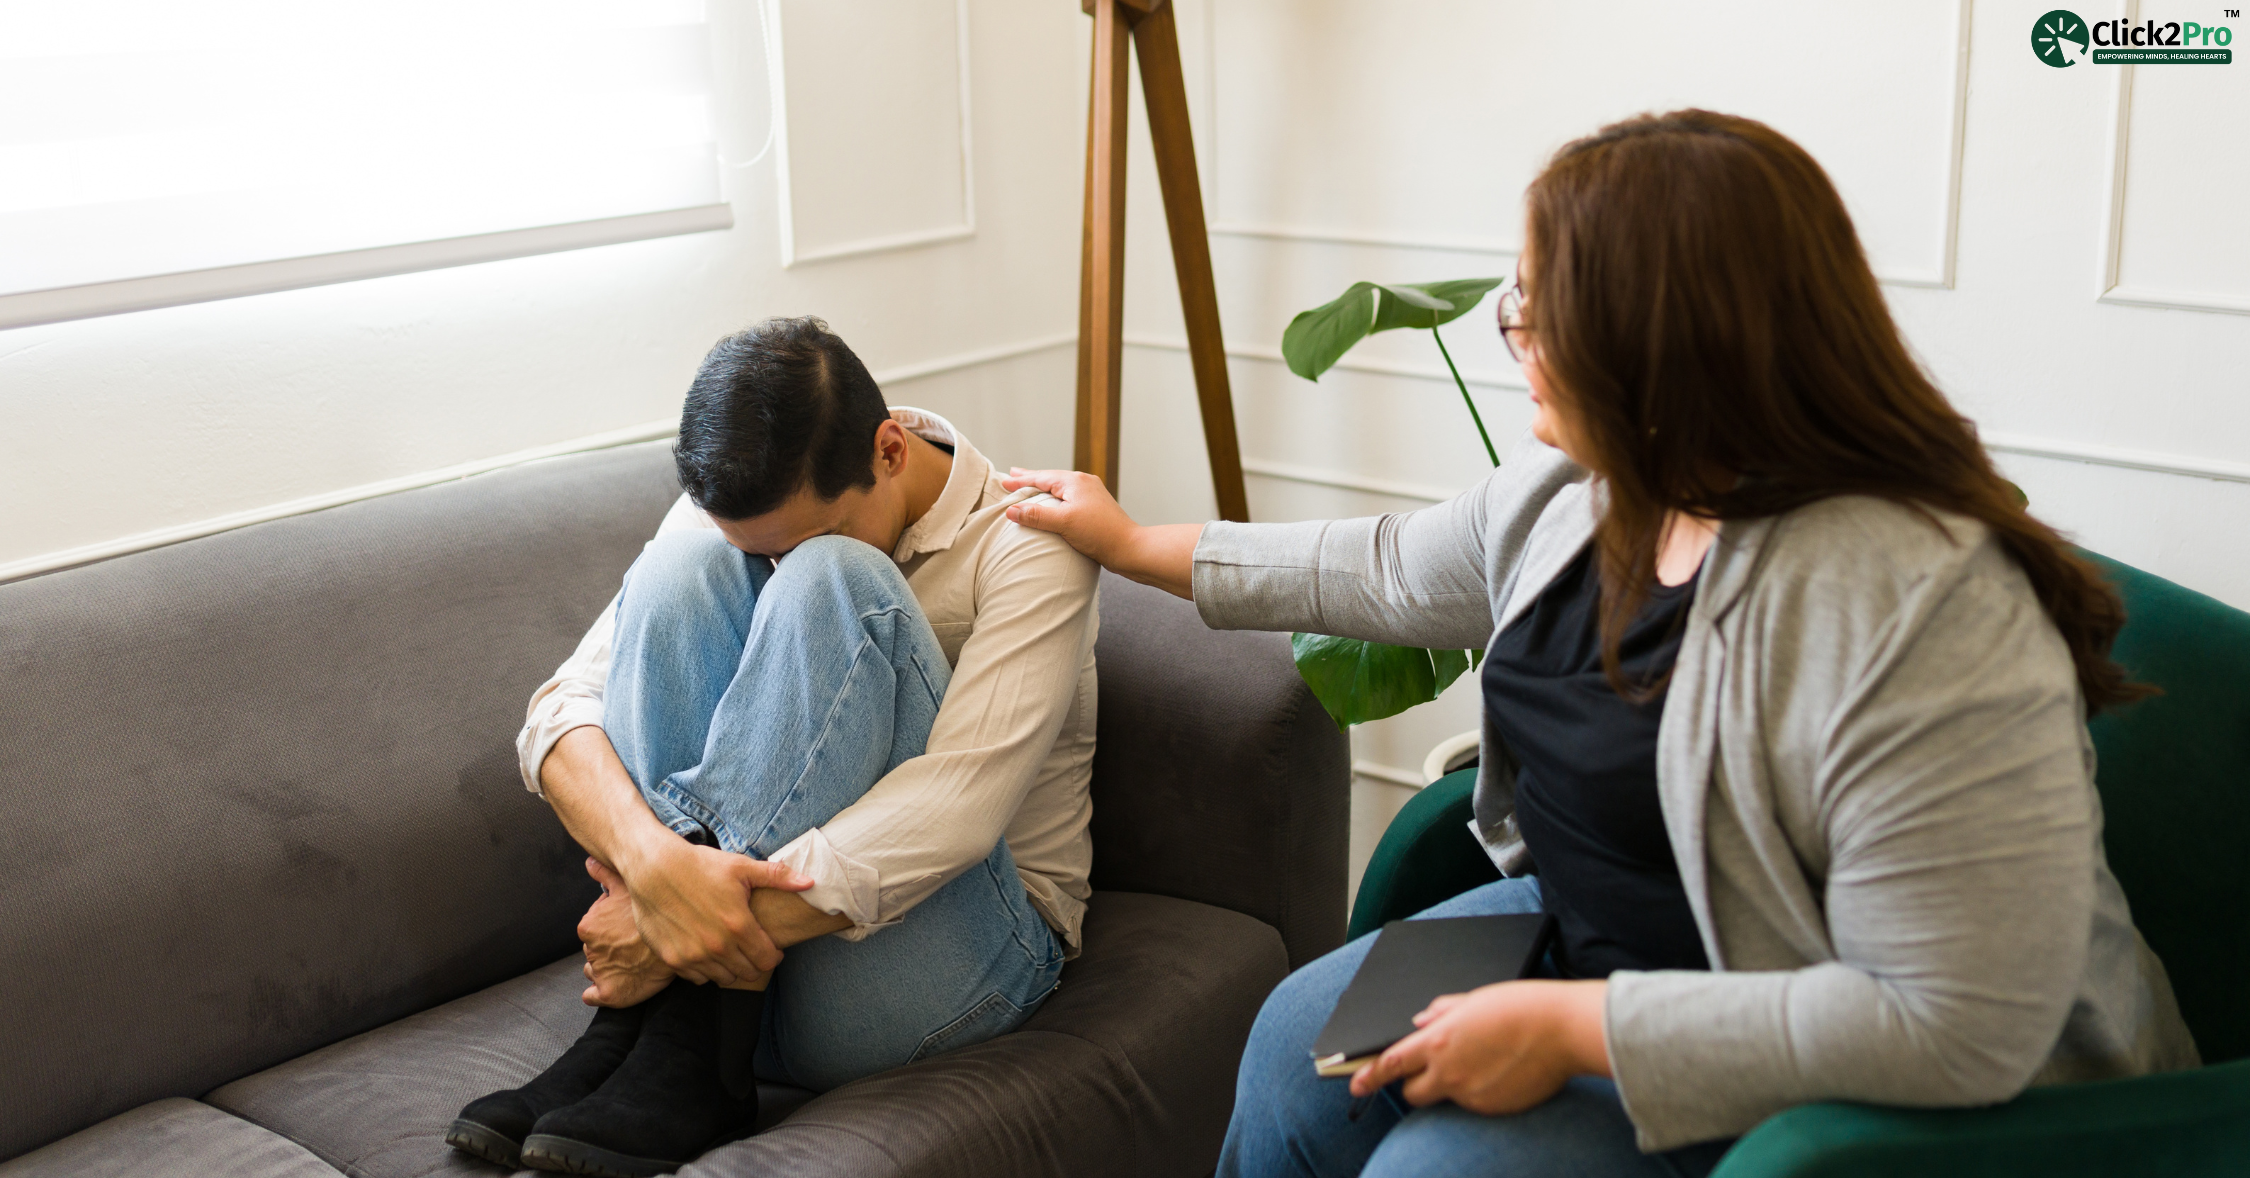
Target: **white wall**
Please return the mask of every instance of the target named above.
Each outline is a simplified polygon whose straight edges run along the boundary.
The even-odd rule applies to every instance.
[[[727,169],[734,229],[0,333],[0,574],[39,567],[59,553],[104,551],[117,541],[673,418],[688,377],[713,339],[763,315],[821,313],[878,373],[910,373],[999,353],[1001,358],[890,384],[893,397],[956,414],[979,443],[1024,460],[1067,463],[1082,130],[1084,19],[1071,4],[1030,0],[783,0],[780,12],[793,112],[786,143],[753,167]],[[723,156],[749,161],[766,135],[770,102],[757,11],[749,0],[712,0]],[[929,245],[781,265],[786,244],[797,256],[832,254],[903,237],[940,238]],[[966,13],[970,121],[961,121],[957,17]],[[791,167],[794,240],[783,241],[776,173]],[[840,95],[871,111],[888,115],[840,121]],[[848,37],[851,24],[909,35]]]
[[[2027,32],[2047,4],[1917,0],[1807,5],[1775,0],[1618,0],[1600,5],[1491,0],[1182,0],[1182,24],[1246,465],[1254,518],[1275,520],[1406,509],[1475,481],[1489,466],[1423,332],[1375,337],[1315,387],[1278,363],[1278,339],[1289,318],[1361,279],[1408,281],[1509,273],[1520,237],[1521,189],[1562,142],[1635,111],[1702,105],[1765,119],[1805,144],[1838,181],[1909,341],[2045,517],[2091,547],[2242,607],[2250,607],[2250,300],[2250,159],[2213,136],[2250,113],[2250,67],[2140,67],[2122,111],[2120,66],[2053,68],[2034,60]],[[1152,518],[1203,518],[1210,510],[1160,217],[1146,160],[1132,183],[1124,492],[1130,506]],[[1475,685],[1464,682],[1432,706],[1354,731],[1355,756],[1375,770],[1412,771],[1437,738],[1476,726]],[[1502,450],[1528,417],[1517,377],[1481,311],[1447,332]],[[1355,784],[1354,873],[1409,790],[1363,774]],[[2091,21],[2126,14],[2113,0],[2078,13]]]
[[[1562,141],[1632,111],[1700,103],[1764,118],[1805,142],[1839,180],[1910,340],[2045,516],[2095,548],[2245,608],[2250,595],[2250,400],[2241,362],[2250,341],[2250,174],[2224,131],[2250,112],[2250,67],[2140,67],[2126,103],[2119,67],[2039,65],[2024,33],[2042,3],[1904,0],[1811,6],[1767,0],[1577,4],[1490,0],[1177,0],[1254,517],[1273,521],[1409,509],[1472,483],[1489,467],[1431,345],[1417,332],[1377,337],[1316,386],[1288,375],[1276,350],[1287,319],[1361,278],[1409,281],[1508,272],[1519,233],[1521,188]],[[0,565],[665,419],[709,340],[763,314],[820,312],[853,341],[894,397],[951,414],[996,458],[1036,465],[1067,462],[1087,24],[1068,0],[967,0],[971,120],[948,122],[947,0],[782,0],[783,40],[799,112],[787,150],[729,176],[735,230],[0,333]],[[1127,506],[1150,521],[1206,519],[1213,511],[1144,124],[1135,122],[1123,487]],[[765,133],[768,101],[755,15],[747,0],[713,0],[726,156],[747,160]],[[1476,722],[1473,682],[1433,705],[1354,732],[1355,754],[1378,773],[1411,774],[1429,745]],[[1517,376],[1480,313],[1447,335],[1503,448],[1528,420]],[[1366,775],[1356,783],[1354,871],[1408,791]],[[900,237],[929,245],[782,266],[778,166],[785,164],[799,258]],[[909,3],[913,37],[850,32]],[[965,169],[946,162],[963,127],[970,142]]]

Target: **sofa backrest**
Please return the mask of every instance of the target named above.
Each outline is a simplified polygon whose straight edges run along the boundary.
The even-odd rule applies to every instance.
[[[517,774],[513,741],[529,694],[573,648],[678,493],[664,442],[560,458],[282,520],[0,586],[0,930],[0,1160],[161,1096],[188,1096],[562,957],[577,948],[572,928],[594,893],[579,851]],[[1285,637],[1205,631],[1189,603],[1111,578],[1105,584],[1096,783],[1096,886],[1159,892],[1236,908],[1280,927],[1296,960],[1337,943],[1342,925],[1346,746],[1293,673]]]
[[[2112,654],[2136,679],[2157,685],[2166,693],[2098,717],[2090,725],[2098,751],[2097,783],[2104,802],[2107,858],[2130,900],[2135,924],[2166,966],[2182,1011],[2207,1064],[2250,1056],[2250,1004],[2244,997],[2250,962],[2250,847],[2250,615],[2136,568],[2094,557],[2124,596],[2129,620]]]
[[[676,494],[662,442],[543,462],[277,521],[0,586],[0,727],[9,747],[0,812],[0,1109],[0,1158],[13,1155],[152,1098],[189,1095],[565,956],[592,890],[579,853],[542,802],[522,787],[511,742],[530,692],[570,652]]]

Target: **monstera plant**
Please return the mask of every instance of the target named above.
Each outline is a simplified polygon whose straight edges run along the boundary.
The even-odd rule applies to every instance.
[[[1281,349],[1292,372],[1315,382],[1365,336],[1398,328],[1429,330],[1455,382],[1493,464],[1499,465],[1498,454],[1438,329],[1472,309],[1504,279],[1478,278],[1415,284],[1356,283],[1335,300],[1295,316],[1284,334]],[[1396,646],[1300,632],[1292,637],[1295,661],[1301,675],[1340,729],[1391,716],[1433,699],[1481,660],[1482,651],[1438,650]]]

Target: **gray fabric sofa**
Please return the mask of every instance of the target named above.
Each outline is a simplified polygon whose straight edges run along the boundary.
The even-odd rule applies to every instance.
[[[568,652],[677,493],[659,442],[536,463],[0,585],[0,730],[6,751],[0,818],[0,1159],[0,1174],[366,1176],[498,1172],[444,1147],[439,1136],[460,1104],[535,1074],[585,1027],[573,925],[593,894],[579,852],[516,774],[511,743],[528,693]],[[705,1156],[688,1173],[754,1175],[1197,1175],[1210,1171],[1230,1108],[1238,1057],[1260,1002],[1286,971],[1342,941],[1348,761],[1345,742],[1296,678],[1283,637],[1209,632],[1186,602],[1111,577],[1104,582],[1094,884],[1084,955],[1065,968],[1062,987],[1021,1032],[826,1093],[765,1089],[766,1131]]]

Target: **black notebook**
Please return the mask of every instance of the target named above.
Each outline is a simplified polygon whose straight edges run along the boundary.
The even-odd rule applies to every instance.
[[[1320,1076],[1347,1076],[1413,1031],[1413,1018],[1438,997],[1528,975],[1546,951],[1552,932],[1550,919],[1542,913],[1389,921],[1380,932],[1310,1051]]]

